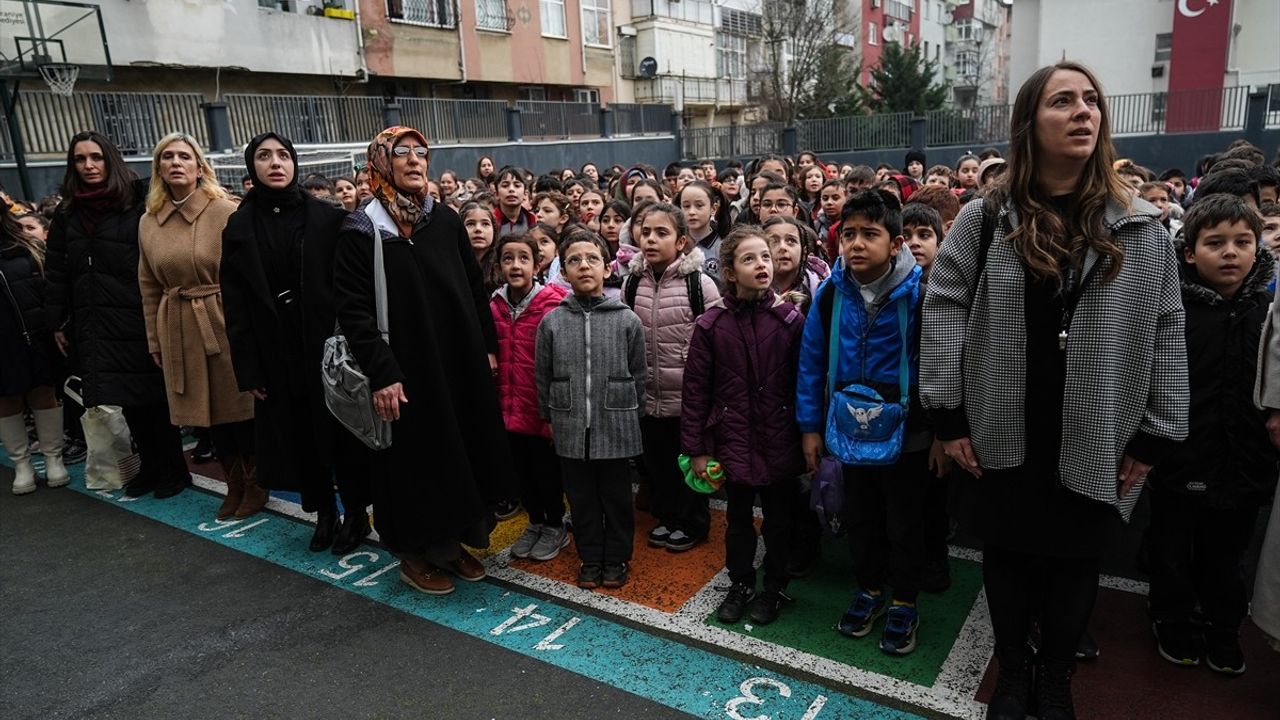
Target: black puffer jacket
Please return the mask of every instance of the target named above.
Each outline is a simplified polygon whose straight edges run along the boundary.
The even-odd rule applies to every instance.
[[[1185,309],[1187,361],[1190,384],[1189,435],[1176,451],[1152,471],[1150,478],[1154,489],[1199,497],[1213,507],[1228,509],[1265,501],[1275,491],[1280,459],[1265,427],[1267,415],[1253,405],[1253,392],[1261,330],[1272,298],[1266,288],[1274,273],[1275,261],[1265,247],[1259,247],[1254,267],[1235,297],[1229,300],[1205,284],[1193,266],[1186,263],[1181,239],[1175,244],[1182,271],[1182,298]]]
[[[56,213],[51,226],[46,260],[47,310],[51,330],[63,329],[71,342],[71,360],[74,371],[83,378],[83,396],[87,407],[103,404],[126,406],[148,405],[166,402],[163,376],[150,357],[138,278],[138,222],[144,211],[145,180],[134,185],[137,200],[133,207],[106,214],[98,220],[92,234],[86,232],[74,208]]]
[[[26,332],[28,338],[39,338],[52,335],[44,314],[45,292],[45,278],[36,262],[27,249],[0,239],[0,292],[7,311],[12,313],[15,324]],[[7,352],[0,357],[7,357]]]

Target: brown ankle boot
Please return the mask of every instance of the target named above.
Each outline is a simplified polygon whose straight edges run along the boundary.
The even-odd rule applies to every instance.
[[[244,495],[241,503],[235,513],[236,518],[247,518],[261,511],[267,503],[269,496],[268,490],[259,486],[256,480],[256,467],[251,459],[245,458],[242,463],[245,470]]]
[[[222,461],[227,488],[226,496],[217,511],[216,520],[226,520],[232,517],[240,505],[244,495],[245,487],[244,466],[238,457]]]

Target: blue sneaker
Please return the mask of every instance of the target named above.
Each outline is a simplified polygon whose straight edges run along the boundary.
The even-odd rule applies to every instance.
[[[860,590],[854,595],[853,599],[836,627],[840,633],[849,637],[860,638],[869,634],[875,622],[885,612],[885,601],[883,595],[874,595],[864,590]]]
[[[885,625],[880,643],[880,649],[887,654],[901,656],[909,654],[916,648],[916,634],[919,623],[918,611],[914,606],[894,605],[887,610]]]

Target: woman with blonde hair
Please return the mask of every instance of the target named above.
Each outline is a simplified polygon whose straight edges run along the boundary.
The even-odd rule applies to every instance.
[[[1129,518],[1149,470],[1187,435],[1189,396],[1178,263],[1155,209],[1132,196],[1114,169],[1106,99],[1094,75],[1081,64],[1065,61],[1038,70],[1021,87],[1012,110],[1009,168],[982,196],[964,207],[934,262],[925,301],[922,339],[921,394],[945,451],[970,475],[960,519],[984,539],[984,584],[996,642],[999,676],[987,718],[1023,718],[1033,698],[1042,720],[1075,718],[1070,687],[1076,653],[1096,600],[1100,557],[1121,518]],[[1034,659],[1027,643],[1034,622],[1040,629],[1039,650]]]
[[[172,133],[161,140],[154,150],[146,209],[139,226],[140,261],[138,271],[149,348],[154,361],[163,371],[171,418],[174,425],[208,428],[220,462],[231,484],[244,484],[246,493],[233,514],[243,519],[261,510],[268,496],[253,480],[253,397],[238,390],[227,339],[220,283],[223,229],[236,206],[219,184],[197,141],[183,133]],[[163,484],[156,488],[156,497],[169,497],[184,489]]]

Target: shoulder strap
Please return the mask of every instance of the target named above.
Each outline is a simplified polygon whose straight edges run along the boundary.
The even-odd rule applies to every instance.
[[[702,315],[705,311],[705,303],[701,283],[702,271],[697,270],[685,276],[686,287],[689,304],[693,315],[696,318]]]
[[[981,230],[978,260],[971,293],[971,301],[976,295],[987,260],[990,246],[993,242],[996,219],[996,215],[987,208],[985,199],[982,214]]]
[[[374,222],[374,274],[375,306],[377,322],[383,341],[389,343],[389,327],[387,301],[387,283],[384,260],[384,253],[382,233],[376,222]]]
[[[828,362],[827,385],[828,397],[834,396],[838,358],[840,315],[843,298],[843,294],[833,284],[830,290],[833,296],[832,303],[832,312],[828,324]]]
[[[641,276],[639,272],[635,272],[627,276],[626,282],[624,286],[624,303],[634,311],[639,285],[641,280]]]
[[[900,404],[905,408],[909,406],[909,385],[910,381],[909,350],[910,338],[908,332],[908,316],[907,299],[911,293],[905,293],[897,302],[897,311],[901,340],[901,347],[899,367]]]

